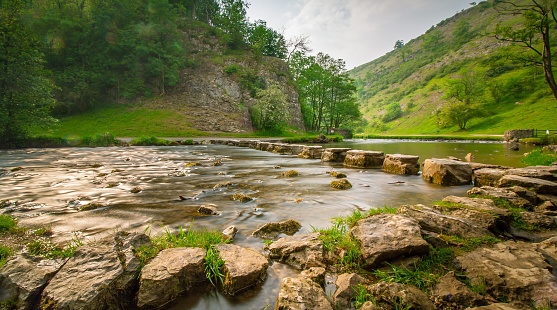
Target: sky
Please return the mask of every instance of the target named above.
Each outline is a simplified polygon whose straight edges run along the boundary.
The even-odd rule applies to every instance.
[[[380,57],[393,49],[396,41],[401,40],[407,42],[421,35],[432,26],[464,9],[469,8],[471,0],[251,0],[247,0],[250,4],[247,13],[250,23],[260,19],[266,21],[268,26],[284,34],[287,39],[302,35],[308,35],[311,42],[310,46],[314,54],[321,52],[328,54],[333,58],[345,60],[347,69],[351,69]]]

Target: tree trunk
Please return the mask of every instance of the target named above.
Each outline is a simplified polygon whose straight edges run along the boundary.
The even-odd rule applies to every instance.
[[[557,84],[554,77],[553,73],[552,62],[552,58],[550,40],[550,33],[549,35],[550,28],[548,23],[546,23],[541,27],[543,27],[542,31],[543,45],[544,47],[542,57],[542,62],[544,73],[544,77],[552,92],[555,98],[557,99]]]

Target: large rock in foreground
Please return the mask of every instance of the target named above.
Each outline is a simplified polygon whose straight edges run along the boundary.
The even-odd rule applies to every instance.
[[[471,184],[473,171],[470,164],[454,160],[444,159],[437,159],[425,159],[422,175],[423,179],[431,183],[448,186],[459,185],[466,185]]]
[[[268,261],[263,255],[251,249],[245,248],[231,244],[221,244],[216,247],[220,256],[224,262],[222,269],[224,276],[223,289],[226,294],[230,295],[234,295],[243,291],[249,288],[257,286],[265,280],[267,276]]]
[[[500,179],[498,183],[498,187],[508,187],[519,186],[525,188],[530,189],[537,193],[544,194],[557,195],[557,183],[541,179],[535,178],[526,177],[514,175],[505,175]]]
[[[270,259],[275,259],[288,264],[298,269],[304,269],[312,267],[323,267],[323,243],[318,239],[319,235],[318,233],[311,233],[313,234],[300,235],[281,238],[268,246]]]
[[[387,154],[384,161],[383,166],[384,171],[389,173],[405,175],[418,175],[420,170],[420,165],[418,161],[420,156],[409,155],[395,154]]]
[[[43,289],[61,267],[66,260],[43,260],[37,258],[25,255],[16,256],[7,261],[0,271],[0,303],[12,300],[17,300],[17,309],[37,309]]]
[[[141,273],[137,304],[139,308],[147,308],[151,309],[160,307],[186,292],[200,282],[206,282],[204,259],[206,251],[200,248],[170,248],[162,251],[149,263],[144,267]]]
[[[354,168],[378,168],[382,167],[385,158],[383,152],[375,151],[351,150],[346,153],[344,161],[344,166]]]
[[[302,310],[309,309],[332,310],[334,309],[327,297],[324,290],[315,282],[308,278],[303,277],[291,278],[289,277],[282,280],[279,295],[276,302],[275,310]]]
[[[41,302],[41,309],[127,309],[131,307],[137,290],[139,273],[141,266],[140,262],[133,253],[133,249],[150,243],[149,237],[143,234],[120,232],[115,235],[94,243],[78,248],[75,253],[53,278],[43,292]]]
[[[407,255],[419,255],[427,253],[429,249],[428,243],[422,238],[420,228],[416,220],[403,215],[395,214],[378,214],[358,221],[354,227],[350,231],[353,237],[358,240],[361,246],[362,254],[368,267],[374,267],[385,261],[401,258]]]
[[[551,267],[545,260],[543,255],[536,250],[536,244],[508,241],[503,243],[499,243],[490,248],[481,248],[456,258],[455,261],[465,273],[473,285],[485,285],[487,292],[496,298],[505,298],[511,302],[520,302],[530,306],[542,307],[549,302],[553,305],[557,305],[557,278],[550,271]]]
[[[403,306],[403,309],[435,310],[435,308],[432,302],[428,299],[427,295],[415,287],[414,286],[396,283],[379,282],[368,287],[368,291],[374,299],[379,308],[375,309],[396,309],[396,305]]]

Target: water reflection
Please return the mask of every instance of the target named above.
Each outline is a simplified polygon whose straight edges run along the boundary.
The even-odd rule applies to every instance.
[[[318,160],[308,160],[249,149],[215,145],[209,146],[40,149],[0,151],[0,168],[10,169],[19,166],[24,169],[0,177],[0,199],[32,203],[23,208],[13,208],[13,213],[26,225],[46,224],[51,226],[57,240],[66,240],[76,233],[86,240],[94,240],[119,230],[150,231],[153,235],[167,229],[173,231],[194,221],[194,226],[220,230],[235,224],[239,230],[234,243],[262,251],[262,240],[249,236],[257,227],[267,222],[295,219],[302,223],[302,232],[310,232],[312,228],[330,226],[330,218],[346,215],[357,209],[364,211],[372,208],[405,204],[429,204],[448,195],[464,195],[470,186],[442,187],[426,183],[418,176],[403,176],[387,174],[378,169],[351,169],[338,165],[327,165]],[[416,154],[422,158],[453,156],[463,158],[466,153],[475,152],[477,161],[510,165],[514,163],[502,144],[474,144],[404,143],[354,141],[341,144],[352,148],[380,150],[390,153]],[[174,304],[173,309],[252,309],[273,308],[281,279],[297,272],[276,262],[269,270],[269,277],[261,289],[230,300],[215,292],[203,296],[187,297]],[[328,173],[332,168],[347,175],[354,188],[344,191],[331,189],[328,184],[333,180]],[[202,216],[196,212],[200,205],[209,203],[218,206],[221,216]],[[244,204],[230,199],[234,193],[244,193],[255,197],[253,201]],[[280,178],[280,173],[291,169],[297,170],[300,176],[293,178]],[[100,207],[89,211],[79,211],[82,206],[95,202]],[[224,182],[231,182],[230,186],[213,189],[215,185]],[[187,162],[200,162],[203,166],[187,167]],[[141,192],[133,194],[130,189],[141,187]],[[221,160],[223,166],[212,166],[216,160]],[[196,198],[183,201],[178,196]]]

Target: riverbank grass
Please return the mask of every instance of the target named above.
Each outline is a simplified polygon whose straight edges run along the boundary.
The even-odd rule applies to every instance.
[[[541,151],[543,150],[538,149],[530,152],[525,155],[526,156],[521,159],[521,162],[529,166],[535,166],[539,165],[544,166],[549,166],[553,164],[551,163],[557,162],[557,154],[553,153],[545,153]]]

